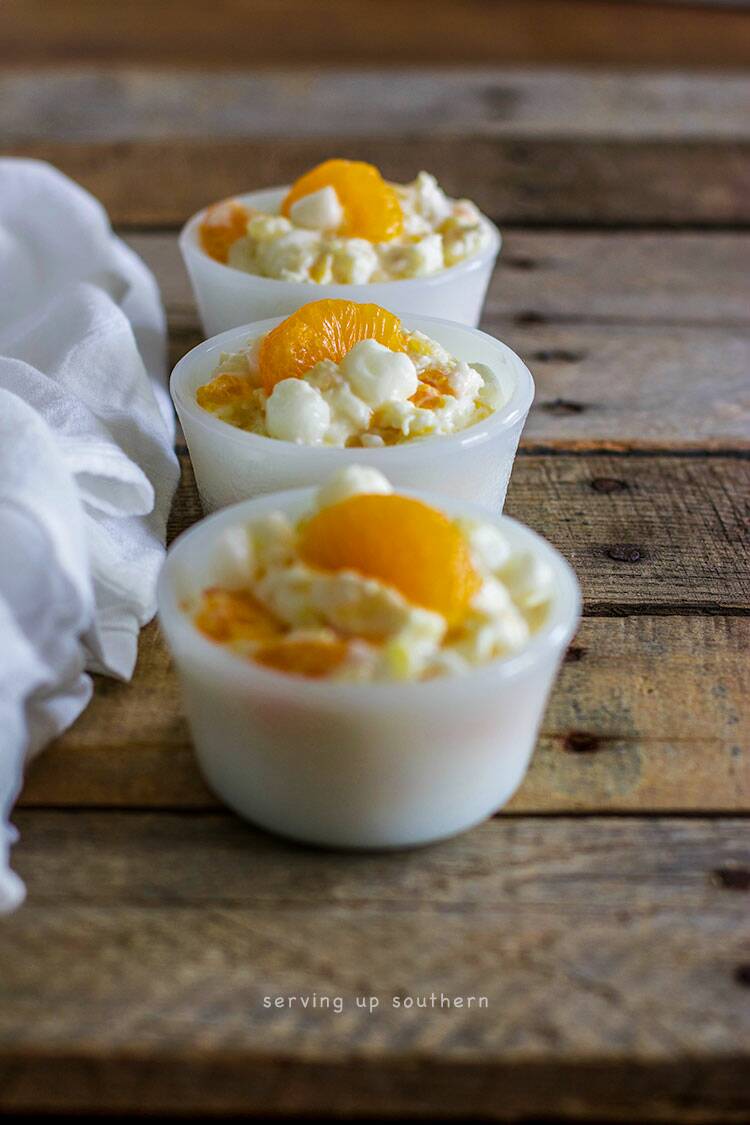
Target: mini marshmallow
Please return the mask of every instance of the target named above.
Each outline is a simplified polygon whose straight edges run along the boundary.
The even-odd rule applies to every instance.
[[[301,444],[318,444],[323,440],[331,420],[330,408],[318,390],[301,379],[292,378],[283,380],[276,384],[266,404],[266,428],[271,437]]]
[[[407,401],[418,389],[418,379],[415,366],[405,353],[392,351],[375,340],[367,339],[356,344],[340,363],[340,370],[348,380],[355,393],[372,407],[376,408],[388,402]]]
[[[292,222],[296,225],[310,230],[323,231],[329,230],[334,231],[338,229],[344,219],[344,213],[336,192],[332,186],[326,186],[299,199],[292,204],[289,212]]]
[[[379,264],[378,254],[372,244],[365,239],[357,238],[335,240],[330,243],[332,254],[332,271],[335,282],[343,284],[364,284],[369,283]]]
[[[247,528],[243,526],[232,526],[224,531],[217,543],[214,558],[214,567],[215,583],[231,590],[245,588],[252,578],[254,571],[254,554],[252,541]]]
[[[387,478],[379,471],[373,468],[359,465],[352,465],[338,471],[317,491],[317,508],[327,507],[359,494],[390,494],[393,490]]]
[[[500,408],[506,400],[506,394],[503,382],[498,373],[483,363],[473,362],[469,366],[480,376],[481,382],[477,395],[480,401],[494,411]]]

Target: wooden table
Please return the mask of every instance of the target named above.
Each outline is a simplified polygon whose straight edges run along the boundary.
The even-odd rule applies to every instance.
[[[95,191],[163,285],[174,360],[200,338],[194,307],[176,250],[175,228],[198,205],[243,188],[283,182],[332,152],[372,159],[397,180],[428,167],[452,190],[470,195],[503,226],[506,242],[483,322],[524,356],[537,379],[537,396],[512,478],[507,509],[555,542],[577,568],[585,596],[584,618],[551,701],[529,777],[506,811],[460,839],[404,854],[346,855],[293,847],[240,823],[215,803],[196,773],[170,662],[155,625],[144,630],[134,683],[100,682],[89,710],[32,768],[16,819],[23,838],[13,857],[30,890],[27,906],[0,925],[0,1107],[6,1111],[290,1114],[713,1121],[745,1119],[750,1109],[750,870],[748,738],[750,351],[748,88],[742,76],[653,76],[486,70],[448,73],[151,75],[142,72],[15,74],[5,76],[0,121],[14,151],[48,158]],[[200,517],[190,466],[182,448],[183,480],[172,518],[173,534]],[[300,996],[340,998],[344,1010],[291,1006]],[[434,994],[452,1005],[418,1010],[405,1000]]]

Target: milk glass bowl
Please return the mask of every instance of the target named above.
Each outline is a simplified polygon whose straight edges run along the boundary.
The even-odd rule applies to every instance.
[[[202,250],[198,231],[206,213],[205,209],[188,220],[180,235],[179,244],[192,283],[205,335],[210,336],[242,324],[275,316],[286,316],[310,301],[329,298],[374,302],[398,314],[434,315],[472,326],[479,322],[487,288],[501,244],[500,231],[484,216],[489,234],[487,245],[480,253],[454,266],[427,277],[353,285],[289,282],[253,275],[218,262]],[[290,187],[282,187],[237,196],[238,201],[247,206],[276,213]]]
[[[187,442],[204,510],[209,511],[254,496],[300,486],[322,484],[337,470],[352,464],[370,465],[384,473],[397,488],[418,488],[481,503],[496,511],[501,511],[521,432],[534,395],[534,381],[524,363],[504,344],[479,330],[432,318],[408,316],[405,327],[422,331],[464,361],[484,363],[498,373],[506,398],[505,404],[483,421],[449,436],[432,436],[389,447],[369,448],[342,448],[298,445],[240,430],[199,407],[195,398],[196,389],[210,379],[221,352],[241,349],[249,339],[265,334],[283,318],[276,318],[230,330],[200,344],[179,361],[171,376],[170,389]]]
[[[509,800],[525,776],[554,677],[580,616],[580,596],[574,572],[560,554],[538,535],[508,517],[490,517],[481,507],[411,492],[453,516],[464,515],[499,524],[514,549],[533,551],[553,570],[553,594],[547,620],[520,652],[460,676],[445,676],[426,682],[347,683],[290,676],[241,659],[204,637],[181,606],[214,582],[216,541],[229,527],[244,525],[273,510],[283,510],[295,519],[311,508],[316,491],[306,488],[243,502],[201,521],[173,543],[158,583],[159,619],[175,661],[198,762],[210,788],[234,810],[265,829],[311,844],[356,848],[385,848],[423,844],[463,831],[490,816]]]

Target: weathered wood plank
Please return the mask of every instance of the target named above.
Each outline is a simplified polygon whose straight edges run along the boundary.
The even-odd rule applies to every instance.
[[[750,255],[750,234],[680,233],[535,231],[512,228],[505,233],[502,253],[490,287],[485,308],[485,325],[501,328],[501,321],[518,318],[551,321],[574,321],[620,323],[741,326],[750,324],[750,281],[747,265]],[[141,256],[157,278],[171,324],[182,331],[199,328],[190,284],[179,252],[176,235],[170,231],[127,234],[125,241]]]
[[[286,183],[333,152],[376,163],[390,180],[409,181],[421,167],[434,172],[451,194],[470,196],[497,222],[589,225],[699,224],[705,226],[747,225],[750,220],[750,164],[748,143],[731,141],[636,141],[532,139],[498,139],[461,134],[434,136],[418,133],[408,137],[347,138],[343,150],[339,136],[293,139],[286,138],[214,141],[186,139],[135,142],[105,141],[95,144],[36,139],[7,145],[9,154],[49,160],[99,197],[115,223],[125,226],[175,226],[210,201],[253,188]]]
[[[505,235],[503,248],[488,296],[485,314],[487,319],[528,314],[548,320],[605,321],[609,323],[668,323],[681,326],[714,325],[747,325],[750,321],[750,281],[747,264],[750,254],[750,238],[740,233],[650,233],[634,231],[602,233],[510,230]],[[166,270],[167,276],[174,277],[173,268]]]
[[[17,64],[110,63],[180,66],[194,68],[302,63],[358,65],[513,62],[720,66],[745,65],[750,47],[748,26],[741,12],[685,5],[678,9],[658,3],[639,4],[636,13],[628,0],[538,0],[532,6],[522,0],[505,0],[501,6],[476,0],[412,0],[406,5],[394,0],[317,0],[313,7],[305,0],[277,0],[272,4],[248,4],[240,0],[215,0],[209,7],[195,0],[130,1],[127,5],[100,4],[89,0],[67,0],[63,6],[38,0],[3,0],[4,61]]]
[[[536,397],[523,436],[528,446],[536,444],[585,449],[603,448],[652,450],[663,448],[702,450],[750,447],[750,331],[737,329],[609,325],[493,325],[491,319],[487,327],[524,357],[535,377]]]
[[[746,943],[750,932],[743,885],[748,863],[747,823],[741,821],[549,820],[493,821],[464,837],[424,850],[373,856],[343,855],[288,846],[224,816],[77,814],[22,814],[17,864],[29,885],[30,903],[0,930],[0,1106],[5,1109],[377,1114],[427,1113],[499,1118],[548,1117],[642,1120],[740,1120],[750,1094]],[[341,1008],[275,1007],[274,1000],[313,995],[341,1001]],[[404,1008],[404,1000],[432,995],[464,998],[464,1007]],[[357,997],[378,998],[378,1007],[358,1008]]]
[[[750,720],[746,707],[750,686],[747,652],[750,647],[750,622],[743,618],[640,618],[585,620],[563,666],[545,721],[529,775],[508,808],[514,812],[730,811],[750,809]],[[93,702],[74,726],[33,764],[20,803],[25,806],[92,806],[212,809],[217,803],[200,779],[182,715],[176,678],[155,625],[142,633],[138,669],[130,686],[99,679]]]
[[[217,139],[292,136],[380,137],[419,133],[526,138],[533,137],[635,139],[749,139],[747,79],[742,74],[694,72],[670,73],[501,68],[383,69],[321,71],[308,68],[204,72],[136,69],[13,69],[0,74],[0,134],[5,144],[47,136],[60,141],[101,141],[204,137]]]
[[[642,457],[559,457],[523,456],[517,460],[506,510],[549,538],[571,561],[579,574],[588,614],[671,612],[685,610],[714,612],[723,607],[743,612],[747,610],[750,587],[747,499],[750,480],[750,462],[738,458]]]

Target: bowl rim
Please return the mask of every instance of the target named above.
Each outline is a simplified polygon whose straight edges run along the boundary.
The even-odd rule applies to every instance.
[[[183,416],[224,441],[234,441],[248,448],[254,446],[261,452],[282,454],[285,460],[328,457],[333,465],[354,459],[377,463],[385,456],[386,464],[432,456],[435,450],[452,453],[482,444],[524,421],[533,402],[535,391],[533,376],[521,358],[501,341],[479,329],[441,318],[405,315],[405,319],[430,336],[430,330],[444,328],[482,338],[509,360],[514,379],[513,391],[503,406],[481,421],[453,434],[425,436],[396,446],[364,448],[301,445],[242,430],[220,419],[199,406],[192,390],[187,394],[184,385],[202,356],[229,349],[225,346],[240,339],[254,338],[264,334],[287,318],[283,316],[270,318],[233,328],[202,341],[183,356],[173,368],[169,382],[170,395],[182,422]]]
[[[157,581],[158,620],[178,665],[180,652],[192,649],[205,669],[239,690],[254,689],[277,698],[291,695],[310,703],[366,709],[374,703],[384,705],[414,699],[428,704],[454,691],[483,693],[500,682],[513,681],[557,652],[560,656],[576,631],[580,619],[582,602],[578,579],[570,564],[552,544],[528,527],[507,515],[495,515],[481,506],[447,498],[419,490],[398,489],[399,493],[429,503],[452,516],[468,516],[502,527],[516,543],[520,541],[544,557],[555,573],[555,594],[548,618],[520,651],[475,668],[462,675],[444,675],[428,681],[402,681],[354,682],[309,679],[272,670],[240,657],[201,634],[181,605],[174,583],[184,563],[194,541],[216,537],[229,526],[251,522],[253,517],[279,509],[298,519],[314,502],[317,488],[304,488],[263,495],[223,508],[202,519],[180,534],[171,545]]]
[[[351,290],[365,294],[375,286],[386,288],[394,285],[402,295],[408,287],[417,288],[431,287],[453,282],[468,273],[483,269],[497,257],[502,247],[502,235],[496,225],[481,211],[481,217],[490,234],[488,244],[478,253],[454,265],[424,277],[394,279],[387,281],[371,282],[355,284],[339,283],[322,284],[309,281],[294,282],[252,274],[216,260],[203,250],[197,236],[197,230],[210,204],[190,216],[180,230],[178,241],[182,255],[187,264],[190,257],[195,257],[215,272],[217,278],[225,278],[232,274],[236,284],[259,284],[284,287],[288,290],[312,291],[323,296]],[[236,194],[230,197],[244,203],[249,203],[258,196],[278,196],[280,200],[290,189],[290,184]]]

